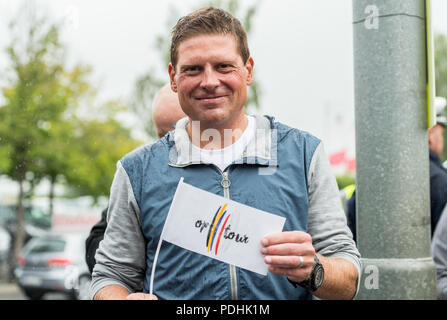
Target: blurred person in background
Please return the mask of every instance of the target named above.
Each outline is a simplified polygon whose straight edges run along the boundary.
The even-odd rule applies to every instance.
[[[153,111],[152,115],[154,124],[156,128],[158,137],[161,138],[166,135],[169,131],[174,130],[174,127],[178,120],[182,118],[186,117],[186,115],[181,108],[178,97],[177,93],[173,92],[171,88],[169,83],[160,89],[156,96],[154,100],[153,107]]]
[[[440,159],[440,157],[444,149],[444,130],[447,123],[447,118],[443,115],[447,102],[445,98],[441,97],[436,97],[435,103],[436,117],[436,125],[428,130],[429,158],[430,186],[430,200],[431,208],[430,212],[431,220],[431,236],[433,237],[435,230],[447,203],[447,170],[443,165]],[[357,241],[356,236],[356,206],[355,191],[349,194],[349,198],[345,207],[349,227],[352,231],[354,240]]]
[[[443,165],[440,159],[444,149],[444,131],[447,124],[447,120],[445,116],[441,115],[447,104],[446,99],[439,96],[436,100],[437,122],[435,126],[428,131],[430,163],[430,183],[431,205],[431,231],[433,236],[444,209],[447,203],[447,170]]]
[[[438,295],[438,299],[447,300],[447,214],[444,212],[441,216],[436,229],[433,236],[431,247],[431,251],[435,265],[436,269],[437,289]]]
[[[160,89],[154,99],[152,110],[153,108],[152,116],[158,137],[161,138],[174,128],[175,123],[180,119],[186,116],[180,106],[177,94],[171,90],[170,84],[168,83]],[[93,226],[87,239],[86,240],[86,261],[91,273],[95,264],[95,254],[100,242],[102,241],[107,225],[107,215],[108,207],[102,211],[102,212],[100,221]]]
[[[431,183],[437,188],[431,187],[432,195],[431,204],[432,210],[435,210],[436,216],[432,218],[432,224],[435,217],[437,225],[432,238],[431,251],[436,268],[437,287],[438,293],[438,299],[447,300],[447,214],[445,213],[447,200],[447,171],[439,159],[444,147],[444,131],[447,120],[443,117],[438,120],[438,124],[430,130],[429,134],[430,152],[430,173]],[[437,100],[440,107],[444,108],[447,104],[446,99],[441,98]]]

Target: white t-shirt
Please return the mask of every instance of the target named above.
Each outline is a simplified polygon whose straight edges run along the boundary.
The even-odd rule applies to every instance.
[[[212,150],[201,149],[194,145],[192,147],[200,152],[201,162],[213,164],[220,168],[220,170],[224,171],[228,165],[241,158],[244,151],[248,144],[255,135],[256,131],[256,119],[252,116],[247,116],[248,124],[244,132],[240,138],[236,142],[229,146],[222,149]]]

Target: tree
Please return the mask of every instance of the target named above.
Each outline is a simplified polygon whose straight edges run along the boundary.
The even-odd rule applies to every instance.
[[[149,71],[137,78],[131,104],[132,110],[142,122],[142,126],[149,137],[155,139],[157,135],[151,116],[141,116],[152,114],[152,105],[156,92],[165,84],[167,80],[163,80],[156,74],[162,65],[167,75],[167,67],[170,62],[170,31],[180,17],[178,11],[174,6],[170,5],[169,10],[170,14],[167,22],[166,33],[158,35],[156,38],[154,47],[159,52],[160,62],[158,66],[152,66]],[[248,35],[249,35],[253,28],[253,20],[260,2],[254,2],[246,8],[241,7],[237,0],[212,0],[203,2],[196,9],[207,6],[211,6],[221,8],[229,12],[239,19],[243,25]],[[246,106],[248,110],[251,108],[260,108],[259,98],[261,93],[259,82],[255,80],[248,89]]]
[[[2,138],[0,148],[9,155],[9,164],[2,167],[2,172],[18,183],[19,189],[17,212],[17,233],[15,237],[14,256],[17,257],[23,245],[24,225],[24,202],[25,196],[31,189],[26,190],[26,185],[31,186],[35,185],[38,177],[30,173],[35,168],[34,155],[35,147],[48,137],[41,124],[56,121],[65,110],[67,103],[67,92],[60,79],[63,74],[63,51],[59,39],[59,33],[56,25],[47,23],[45,18],[29,13],[19,15],[17,19],[10,24],[12,40],[6,51],[11,62],[10,75],[10,87],[2,89],[6,104],[0,108],[0,134]]]
[[[43,124],[43,129],[46,130],[46,139],[42,141],[33,149],[33,156],[35,164],[34,174],[37,175],[37,180],[47,179],[50,183],[49,198],[49,218],[53,217],[53,211],[55,195],[55,185],[64,179],[65,174],[70,168],[69,156],[73,145],[72,136],[74,131],[73,124],[69,121],[63,120]]]
[[[49,216],[52,217],[53,213],[53,204],[55,196],[55,187],[57,183],[65,180],[66,173],[70,171],[73,164],[70,159],[75,142],[73,138],[76,129],[74,119],[76,119],[77,108],[79,107],[79,102],[83,96],[92,96],[96,93],[86,79],[91,72],[91,68],[87,66],[76,65],[70,72],[65,72],[63,91],[65,92],[66,106],[63,114],[59,117],[50,121],[41,121],[38,126],[45,132],[45,139],[33,148],[33,157],[35,165],[34,173],[38,180],[46,179],[50,182],[49,199]]]
[[[66,182],[70,189],[72,196],[82,196],[87,195],[91,196],[96,200],[101,196],[109,196],[110,192],[110,188],[116,169],[116,164],[119,159],[129,152],[143,143],[132,138],[130,130],[123,127],[121,123],[114,119],[112,116],[115,112],[109,110],[117,107],[117,102],[109,102],[102,107],[112,113],[104,119],[83,120],[79,119],[75,120],[75,133],[72,139],[69,169],[65,174]]]
[[[27,14],[20,14],[10,25],[12,40],[6,51],[11,63],[8,70],[9,82],[8,87],[1,89],[6,102],[0,109],[0,172],[19,184],[17,215],[17,224],[13,256],[17,257],[23,245],[24,235],[24,202],[32,196],[34,187],[43,179],[50,181],[50,215],[53,211],[54,187],[57,183],[63,183],[74,190],[78,190],[77,194],[90,195],[96,198],[102,195],[108,195],[115,170],[116,161],[141,143],[131,138],[129,130],[125,129],[120,122],[114,120],[123,107],[115,102],[108,102],[96,107],[94,100],[97,91],[86,80],[91,71],[91,67],[78,65],[69,70],[64,63],[65,48],[60,44],[58,25],[50,23],[45,17],[39,17],[33,12],[24,10]],[[78,117],[82,112],[81,104],[89,109],[88,115],[83,118]]]

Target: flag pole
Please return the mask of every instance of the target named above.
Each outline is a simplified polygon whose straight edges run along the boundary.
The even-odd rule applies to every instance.
[[[152,266],[150,282],[149,295],[150,293],[150,299],[152,299],[153,293],[153,286],[155,270],[161,246],[165,229],[166,223],[169,217],[169,212],[168,215],[165,221],[165,223],[162,230],[155,254],[154,259]],[[179,187],[183,182],[184,178],[182,177],[181,177],[177,188],[172,201],[173,202],[177,194]]]

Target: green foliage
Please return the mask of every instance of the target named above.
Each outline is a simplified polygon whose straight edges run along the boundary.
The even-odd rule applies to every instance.
[[[10,29],[12,40],[6,51],[8,57],[10,61],[10,66],[6,71],[9,81],[8,87],[1,89],[6,103],[0,107],[0,155],[7,154],[9,161],[0,160],[1,172],[18,182],[19,188],[17,211],[17,221],[14,248],[14,257],[17,257],[23,246],[24,234],[24,200],[32,194],[34,187],[43,175],[38,169],[39,145],[48,143],[49,135],[45,128],[48,123],[56,122],[66,110],[68,101],[68,87],[62,80],[64,75],[63,68],[63,51],[59,39],[59,33],[56,25],[47,23],[47,19],[29,11],[24,13],[20,11],[17,19],[10,24]]]
[[[65,175],[67,182],[71,189],[73,196],[87,195],[92,196],[96,199],[101,196],[108,196],[110,192],[110,188],[116,168],[117,161],[127,153],[139,146],[141,142],[132,139],[129,130],[122,127],[122,125],[116,120],[110,118],[103,121],[98,120],[84,121],[77,120],[75,134],[72,138],[72,146],[69,160],[70,164],[70,168]]]
[[[436,89],[436,95],[438,96],[447,97],[447,37],[442,34],[435,34],[435,67]]]
[[[70,70],[65,66],[64,58],[65,49],[59,42],[59,27],[44,17],[38,18],[36,14],[26,15],[19,14],[10,27],[12,41],[6,50],[11,64],[7,71],[10,82],[2,91],[6,103],[0,107],[0,173],[8,176],[23,186],[29,186],[25,194],[32,196],[33,187],[45,178],[52,183],[63,182],[79,194],[96,197],[108,195],[118,159],[141,143],[131,138],[129,130],[124,128],[116,119],[119,112],[125,109],[120,102],[110,101],[96,107],[94,101],[96,91],[87,79],[92,70],[89,66],[77,65]],[[88,106],[88,116],[80,110],[86,105]],[[78,116],[83,113],[83,120]]]
[[[340,175],[342,176],[337,176],[336,179],[339,190],[341,190],[350,185],[355,184],[356,180],[355,177],[354,177],[350,175]]]
[[[10,170],[11,163],[9,155],[10,155],[11,151],[11,146],[7,144],[0,144],[0,175],[1,175],[5,172],[9,172]],[[0,119],[4,118],[0,114]],[[2,136],[1,138],[0,136],[0,140],[3,140]]]
[[[26,39],[18,36],[23,33],[21,29],[20,20],[10,25],[13,40],[7,50],[11,63],[9,72],[12,76],[10,86],[2,90],[6,103],[0,110],[0,132],[1,140],[0,149],[7,150],[11,162],[9,166],[3,166],[2,173],[8,175],[11,179],[22,182],[26,179],[26,172],[34,170],[36,152],[35,148],[40,144],[48,139],[48,135],[42,124],[53,122],[60,118],[67,106],[67,94],[69,90],[67,86],[62,84],[63,71],[61,47],[56,26],[46,24],[43,18],[39,19],[34,16],[30,17],[31,24],[28,30]]]
[[[155,72],[151,71],[146,74],[141,76],[137,79],[131,105],[131,109],[138,117],[142,122],[143,127],[147,135],[153,139],[157,138],[157,132],[151,116],[152,112],[152,104],[154,99],[157,92],[165,83],[154,76]]]
[[[53,207],[54,185],[59,181],[63,181],[79,194],[93,196],[96,200],[99,196],[108,195],[115,170],[116,161],[139,144],[130,137],[130,132],[114,119],[123,107],[114,102],[105,103],[101,108],[101,120],[88,120],[80,121],[77,116],[83,97],[94,97],[95,92],[86,79],[92,68],[85,66],[77,66],[70,70],[65,66],[64,59],[65,49],[59,41],[59,27],[49,22],[48,18],[36,15],[35,10],[27,10],[28,3],[24,3],[23,8],[10,25],[12,40],[6,51],[10,64],[5,72],[9,81],[6,87],[1,89],[5,102],[0,108],[0,173],[17,182],[19,186],[16,233],[13,254],[16,259],[23,247],[25,215],[24,199],[31,197],[35,186],[43,179],[48,179],[51,184],[49,195],[50,203],[50,215]]]

